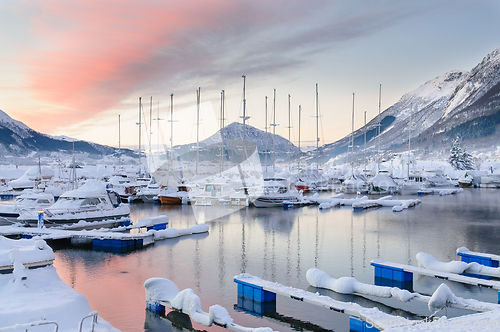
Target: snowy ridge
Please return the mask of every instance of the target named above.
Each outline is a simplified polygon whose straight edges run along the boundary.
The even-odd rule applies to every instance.
[[[444,108],[442,116],[444,118],[449,117],[458,112],[471,105],[484,95],[493,87],[500,82],[500,75],[498,75],[500,68],[500,47],[491,52],[475,67],[469,72],[462,82],[456,89],[452,97]]]
[[[28,132],[31,129],[23,123],[17,120],[12,119],[9,115],[1,110],[0,111],[0,125],[2,125],[14,131],[19,133],[21,137],[26,137],[29,135]],[[21,132],[18,132],[20,128]],[[25,133],[22,136],[21,133]]]

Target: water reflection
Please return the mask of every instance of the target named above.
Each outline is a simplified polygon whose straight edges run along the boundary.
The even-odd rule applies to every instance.
[[[500,190],[469,189],[458,195],[422,197],[422,205],[394,214],[391,209],[383,208],[353,214],[351,207],[343,207],[320,212],[315,206],[290,210],[245,208],[212,220],[217,213],[204,206],[203,214],[211,230],[207,233],[160,241],[149,247],[128,254],[116,254],[78,249],[63,249],[56,251],[55,265],[60,276],[68,284],[87,297],[92,308],[121,331],[159,331],[144,312],[145,306],[143,282],[152,277],[165,277],[176,283],[179,289],[192,288],[201,299],[203,308],[207,311],[210,305],[219,304],[226,308],[237,324],[254,327],[267,326],[279,331],[292,331],[292,327],[269,317],[256,317],[234,309],[237,298],[233,276],[244,272],[289,286],[305,289],[309,287],[305,275],[308,269],[314,267],[320,268],[335,278],[351,276],[364,283],[374,283],[373,268],[369,263],[372,259],[380,258],[398,263],[415,264],[415,254],[423,250],[441,261],[458,260],[455,251],[457,247],[465,246],[474,251],[500,254],[499,232]],[[297,304],[282,297],[277,298],[277,310],[281,316],[310,322],[326,329],[335,329],[346,324],[347,318],[342,314],[327,315],[322,311]],[[195,225],[197,221],[191,206],[166,206],[138,204],[132,206],[132,220],[163,214],[169,215],[169,227],[184,228]],[[457,296],[496,302],[496,291],[446,282]],[[429,314],[427,307],[407,307],[388,301],[377,301],[383,304],[382,309],[403,315],[409,313],[421,317]],[[414,291],[430,294],[444,281],[419,277],[414,280]],[[362,304],[372,307],[374,298]],[[195,329],[214,329],[194,326]]]

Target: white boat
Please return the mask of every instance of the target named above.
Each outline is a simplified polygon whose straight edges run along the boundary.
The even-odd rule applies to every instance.
[[[8,182],[9,187],[10,187],[14,190],[20,191],[19,190],[35,188],[40,183],[49,181],[54,175],[54,171],[49,168],[45,167],[39,167],[33,166],[28,168],[24,174],[19,178],[15,180]]]
[[[458,183],[461,188],[467,188],[472,186],[473,180],[473,176],[471,175],[467,172],[466,171],[463,175],[458,178]]]
[[[169,186],[161,189],[158,195],[159,202],[163,205],[181,205],[179,204],[185,205],[189,203],[189,190],[187,186],[184,185],[174,186]]]
[[[203,192],[199,195],[194,196],[195,205],[208,206],[215,205],[219,205],[230,204],[230,194],[231,188],[225,183],[205,183],[204,186]]]
[[[488,188],[500,188],[500,174],[492,173],[481,177],[481,187]]]
[[[57,202],[43,210],[44,214],[44,220],[47,225],[52,224],[67,224],[76,223],[81,220],[88,221],[116,220],[124,217],[128,217],[130,213],[129,205],[121,203],[118,193],[106,189],[104,183],[90,179],[83,186],[75,190],[67,191],[59,198]],[[24,221],[31,224],[36,224],[38,221],[38,210],[31,212],[22,212],[18,218],[19,221]]]
[[[374,195],[392,195],[398,191],[398,185],[390,175],[389,171],[380,169],[378,174],[370,181],[369,190],[369,194]]]
[[[431,169],[425,169],[422,175],[423,180],[426,187],[437,187],[452,186],[452,184],[448,178],[444,175],[444,171],[442,169],[438,168],[433,168]]]
[[[355,194],[359,192],[364,193],[368,192],[368,184],[364,176],[360,175],[351,175],[348,179],[343,182],[343,192],[347,194]]]
[[[40,191],[34,191],[22,194],[16,197],[15,201],[11,204],[0,204],[0,225],[9,225],[13,223],[18,221],[17,219],[21,212],[31,212],[48,207],[55,203],[55,199],[53,195],[49,193],[45,193]]]
[[[154,202],[156,198],[157,199],[161,189],[160,185],[155,183],[155,184],[150,183],[145,187],[136,188],[135,193],[136,200],[137,199],[142,201],[145,203],[149,203]]]
[[[254,206],[259,207],[282,207],[286,203],[296,203],[300,201],[301,197],[294,184],[282,178],[267,178],[263,180],[263,185],[258,189],[256,193],[251,196],[251,200]]]

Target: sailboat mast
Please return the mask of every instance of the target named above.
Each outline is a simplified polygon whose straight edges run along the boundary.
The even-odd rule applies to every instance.
[[[352,114],[352,118],[351,137],[351,158],[351,166],[352,172],[353,172],[354,156],[354,148],[353,141],[354,123],[354,109],[355,95],[353,92],[353,97]],[[351,174],[355,175],[354,174],[354,173]]]
[[[170,164],[172,167],[173,159],[173,121],[174,123],[173,116],[173,93],[169,96],[171,97],[170,104],[170,146]]]
[[[319,143],[320,138],[319,137],[319,116],[318,97],[318,84],[316,84],[316,122],[316,129],[317,133],[316,138],[316,153],[318,153]]]
[[[242,75],[243,81],[243,119],[243,143],[245,144],[245,133],[246,115],[246,101],[245,90],[246,76],[244,75]]]
[[[151,157],[152,149],[151,145],[152,133],[152,103],[153,105],[152,95],[150,98],[150,119],[149,136],[149,153]]]
[[[409,175],[410,171],[409,170],[410,160],[411,142],[411,134],[412,118],[412,114],[413,108],[412,106],[410,113],[409,125],[408,130],[408,147],[407,166],[407,176],[409,181]]]
[[[300,147],[301,149],[301,135],[300,137],[301,131],[301,105],[299,105],[299,110],[298,125],[299,129],[298,127],[298,154],[299,152],[298,161],[298,170],[300,173],[300,166],[301,152]]]
[[[138,142],[139,154],[139,173],[143,172],[142,171],[141,156],[141,119],[142,101],[142,97],[139,97],[139,121],[137,124],[139,127],[139,138]]]
[[[364,129],[365,127],[364,134],[364,158],[365,164],[364,171],[365,169],[364,175],[366,175],[366,129],[367,131],[366,124],[366,119],[367,113],[368,112],[364,111]]]
[[[382,84],[379,84],[379,95],[378,112],[379,114],[378,130],[377,136],[380,136],[381,132],[381,123],[380,119],[381,109],[381,94]],[[380,137],[377,137],[377,154],[380,155]],[[377,161],[378,163],[378,160]]]
[[[267,173],[268,159],[268,147],[267,143],[268,123],[268,98],[269,97],[265,96],[265,121],[266,139],[266,144],[265,159],[266,171]]]
[[[288,157],[290,160],[291,146],[291,112],[290,108],[291,104],[291,96],[292,95],[288,94],[288,127],[289,131],[288,140]],[[290,168],[290,162],[289,164],[289,170]]]
[[[223,168],[223,151],[224,141],[222,137],[223,133],[223,123],[224,121],[223,116],[224,118],[223,111],[223,91],[222,89],[220,96],[221,94],[220,107],[220,129],[221,137],[220,156],[220,171],[222,174]]]
[[[119,115],[118,123],[119,125],[119,129],[118,127],[119,131],[119,170],[121,170],[121,115]]]
[[[197,91],[197,123],[196,121],[197,129],[197,135],[196,154],[196,173],[198,172],[199,154],[199,113],[200,103],[201,87],[199,87]]]
[[[272,127],[273,125],[273,173],[275,173],[275,137],[276,119],[275,117],[276,113],[275,105],[276,95],[276,89],[273,89],[273,122]]]

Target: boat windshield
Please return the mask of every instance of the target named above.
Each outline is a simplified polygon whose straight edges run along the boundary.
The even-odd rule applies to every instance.
[[[64,208],[62,209],[71,208],[77,208],[83,204],[81,203],[85,200],[84,198],[66,197],[60,197],[57,202],[53,205],[52,204],[52,208]]]

